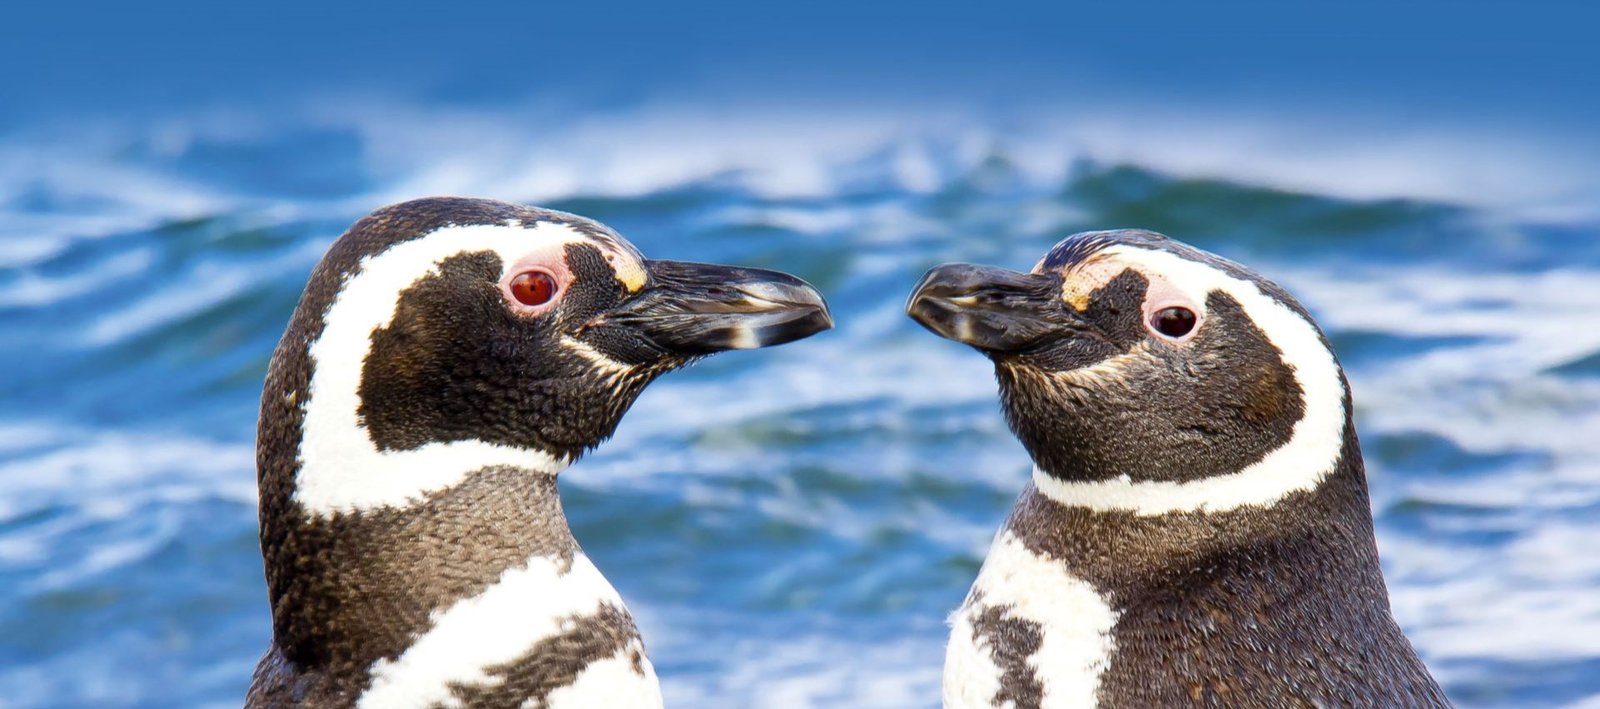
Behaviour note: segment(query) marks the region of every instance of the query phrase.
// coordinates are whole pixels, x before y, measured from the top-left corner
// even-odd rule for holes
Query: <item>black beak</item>
[[[991,353],[1010,353],[1028,349],[1061,332],[1082,327],[1081,319],[1061,301],[1061,277],[1055,274],[1030,274],[970,264],[944,264],[931,269],[915,287],[907,303],[907,314],[935,334]]]
[[[822,295],[813,287],[795,276],[775,271],[686,262],[647,260],[645,266],[651,277],[645,291],[605,318],[609,323],[631,327],[665,351],[688,356],[699,356],[732,349],[752,349],[792,342],[831,328],[834,324]]]

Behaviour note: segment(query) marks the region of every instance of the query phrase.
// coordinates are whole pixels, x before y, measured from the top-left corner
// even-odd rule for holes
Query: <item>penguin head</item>
[[[994,360],[1007,420],[1041,469],[1053,479],[1074,482],[1116,481],[1137,496],[1140,482],[1167,486],[1236,475],[1268,462],[1286,470],[1297,465],[1325,472],[1340,458],[1347,420],[1347,386],[1327,341],[1303,307],[1278,286],[1246,268],[1150,231],[1122,230],[1074,234],[1061,241],[1028,273],[964,264],[945,264],[930,270],[910,297],[907,314],[938,335],[972,346]]]
[[[356,509],[429,488],[429,469],[476,463],[558,468],[609,437],[642,389],[657,376],[717,351],[780,345],[832,327],[828,310],[818,291],[796,277],[772,271],[649,259],[605,225],[573,215],[478,199],[434,198],[387,206],[358,221],[336,242],[314,272],[296,314],[276,354],[264,399],[263,434],[272,420],[300,419],[298,497],[323,501],[325,510]],[[412,471],[368,473],[387,455]],[[395,496],[371,492],[384,484],[397,486]],[[364,479],[366,491],[349,491]]]

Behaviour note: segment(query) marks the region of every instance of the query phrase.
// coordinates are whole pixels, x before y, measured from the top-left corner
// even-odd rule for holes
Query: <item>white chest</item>
[[[362,708],[456,706],[460,703],[453,690],[458,686],[491,685],[500,680],[489,674],[490,669],[516,660],[539,642],[558,636],[571,627],[571,619],[597,614],[606,606],[624,608],[621,598],[587,557],[579,553],[565,571],[556,559],[536,555],[524,566],[506,571],[498,581],[481,593],[434,614],[432,627],[394,661],[381,660],[371,669],[372,681],[357,703]],[[658,681],[652,667],[635,641],[612,657],[590,663],[572,683],[554,691],[546,699],[548,709],[597,706],[650,709],[662,707]]]
[[[1062,562],[1031,553],[1010,530],[1002,530],[995,540],[965,605],[952,618],[952,635],[947,651],[943,685],[944,705],[949,708],[983,708],[1008,706],[1011,702],[997,703],[1005,670],[997,661],[995,638],[985,633],[981,619],[997,610],[1001,618],[1026,622],[1035,626],[1041,639],[1037,649],[1027,656],[1025,670],[1042,689],[1041,708],[1094,707],[1101,674],[1107,669],[1113,647],[1112,630],[1118,616],[1105,597],[1087,582],[1072,575]]]

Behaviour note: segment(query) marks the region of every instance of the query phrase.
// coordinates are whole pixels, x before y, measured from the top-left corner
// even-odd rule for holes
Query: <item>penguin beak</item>
[[[1028,349],[1062,333],[1063,329],[1080,330],[1086,325],[1061,300],[1061,277],[1056,274],[1033,274],[970,264],[943,264],[928,271],[914,289],[907,303],[906,314],[935,334],[992,353],[1011,353]]]
[[[632,328],[664,350],[686,356],[706,355],[732,349],[753,349],[792,342],[831,328],[834,322],[820,291],[795,276],[776,271],[677,261],[647,260],[644,265],[651,278],[646,290],[605,318],[608,322]]]

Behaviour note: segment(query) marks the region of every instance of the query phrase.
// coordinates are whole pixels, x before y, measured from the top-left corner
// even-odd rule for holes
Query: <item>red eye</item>
[[[542,305],[549,302],[556,294],[557,286],[555,279],[548,273],[541,271],[526,271],[515,276],[509,283],[509,289],[516,300],[525,305],[532,306]]]

